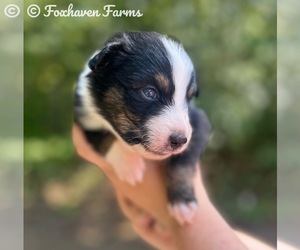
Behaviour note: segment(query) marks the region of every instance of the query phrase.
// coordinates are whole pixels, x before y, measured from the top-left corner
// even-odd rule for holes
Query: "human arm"
[[[146,161],[146,170],[143,182],[136,185],[132,186],[121,180],[116,176],[111,166],[86,142],[79,126],[73,125],[73,139],[75,147],[79,155],[102,169],[111,182],[115,189],[117,197],[122,209],[133,225],[138,233],[148,242],[157,248],[163,250],[181,250],[185,249],[194,250],[215,250],[229,249],[233,250],[252,249],[247,247],[249,240],[245,238],[241,237],[231,228],[214,207],[210,201],[201,180],[199,167],[194,179],[194,183],[197,197],[199,201],[199,207],[191,224],[180,226],[170,215],[166,205],[167,204],[162,167],[158,162],[150,161]],[[122,147],[116,143],[111,150],[111,154],[118,154],[122,153]],[[271,249],[266,247],[255,249]]]

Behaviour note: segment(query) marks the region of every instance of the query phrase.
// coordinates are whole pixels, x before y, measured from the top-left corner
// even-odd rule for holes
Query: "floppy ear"
[[[98,72],[105,67],[112,63],[115,57],[119,54],[124,53],[122,54],[126,53],[126,51],[125,44],[124,44],[121,42],[114,42],[107,44],[101,51],[92,58],[90,60],[88,63],[88,65],[93,72]]]

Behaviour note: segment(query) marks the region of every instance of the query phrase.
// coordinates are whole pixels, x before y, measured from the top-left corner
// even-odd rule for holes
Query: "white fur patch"
[[[99,114],[89,89],[89,80],[86,76],[92,72],[88,65],[89,64],[86,64],[82,73],[80,74],[76,89],[77,93],[80,97],[82,104],[80,107],[76,107],[78,112],[82,114],[83,114],[82,119],[80,120],[83,125],[86,129],[95,130],[110,126]],[[96,51],[90,58],[90,59],[100,52],[101,51]]]
[[[79,116],[80,121],[86,129],[94,130],[99,129],[104,126],[103,125],[103,121],[97,112],[97,110],[95,106],[92,98],[88,88],[89,83],[87,77],[85,77],[89,74],[90,70],[87,65],[86,65],[85,69],[79,77],[77,93],[80,97],[82,104],[80,107],[76,107],[78,113],[81,113],[85,115],[81,116],[83,117]]]
[[[156,152],[170,156],[170,154],[176,154],[185,150],[188,144],[188,143],[174,151],[171,147],[169,141],[170,136],[175,133],[179,133],[185,135],[189,143],[192,134],[192,128],[190,124],[186,97],[187,93],[187,87],[190,81],[191,75],[193,71],[193,64],[181,45],[165,37],[160,37],[167,51],[169,60],[172,68],[173,81],[175,85],[175,91],[173,99],[174,101],[173,105],[167,107],[157,116],[150,119],[146,125],[149,132],[149,143],[148,145],[150,150]]]
[[[171,146],[169,140],[170,136],[177,133],[185,135],[189,143],[192,133],[192,128],[190,124],[187,106],[184,108],[178,108],[175,104],[175,106],[168,107],[161,112],[161,114],[150,119],[146,124],[148,132],[149,142],[148,146],[151,151],[167,155],[165,157],[169,156],[172,154],[177,154],[185,150],[188,144],[188,142],[180,148],[174,151]]]
[[[84,68],[83,72],[80,74],[76,89],[77,93],[80,97],[82,104],[80,107],[76,107],[78,113],[80,113],[83,115],[78,117],[86,130],[91,130],[106,129],[110,131],[125,145],[127,145],[121,138],[119,134],[115,131],[110,123],[99,114],[99,110],[95,104],[92,96],[89,89],[89,80],[86,76],[92,72],[87,63]],[[89,58],[91,59],[101,51],[97,51]],[[126,147],[130,148],[129,146]]]
[[[171,215],[174,216],[180,225],[183,225],[187,223],[191,224],[197,210],[198,206],[196,202],[190,202],[188,203],[179,203],[171,205],[170,203],[168,206],[168,208]]]
[[[193,71],[193,65],[189,57],[182,46],[176,42],[166,37],[162,37],[161,39],[166,49],[168,54],[168,58],[172,67],[173,81],[175,85],[174,104],[178,108],[184,109],[186,105],[186,97],[187,87],[190,81],[191,75]]]

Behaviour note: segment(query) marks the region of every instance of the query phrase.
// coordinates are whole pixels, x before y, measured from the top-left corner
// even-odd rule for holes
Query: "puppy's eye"
[[[141,90],[143,95],[146,99],[154,100],[157,99],[158,96],[157,91],[155,88],[151,87],[147,87]]]

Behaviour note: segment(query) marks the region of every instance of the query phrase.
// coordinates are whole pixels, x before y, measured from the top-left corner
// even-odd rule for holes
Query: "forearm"
[[[165,193],[164,178],[162,172],[162,167],[156,162],[150,161],[146,161],[146,168],[144,181],[133,187],[125,182],[119,180],[110,164],[94,150],[91,147],[85,140],[81,131],[77,126],[73,126],[73,139],[78,153],[84,158],[96,165],[100,167],[111,181],[116,190],[126,198],[130,200],[133,204],[145,213],[152,217],[155,221],[167,230],[175,241],[175,249],[178,250],[223,250],[221,249],[229,250],[242,250],[247,249],[224,220],[215,209],[209,200],[202,184],[199,171],[198,170],[195,179],[195,184],[196,195],[199,202],[199,207],[194,218],[192,224],[181,226],[171,217],[166,208],[167,201]],[[148,233],[144,238],[151,243],[158,239],[160,243],[162,242],[160,238]],[[174,249],[169,247],[159,249]],[[132,210],[132,207],[128,207],[128,210]],[[165,245],[172,246],[172,244],[163,244]],[[134,222],[133,217],[130,221]],[[157,246],[160,244],[152,244]],[[199,166],[196,168],[199,170]]]
[[[229,250],[227,249],[236,250],[242,250],[247,249],[239,239],[234,233],[234,232],[219,215],[217,212],[207,211],[209,212],[200,211],[194,219],[193,224],[188,225],[183,227],[178,227],[175,234],[176,235],[178,250],[183,250],[187,249],[192,250]],[[207,216],[211,216],[208,219]]]
[[[199,203],[199,207],[195,216],[192,223],[188,225],[176,227],[174,233],[177,241],[175,246],[178,246],[178,250],[187,250],[185,249],[194,250],[229,250],[243,250],[247,249],[240,239],[237,237],[235,233],[221,216],[211,203],[205,192],[204,188],[199,181],[199,176],[195,183],[197,192],[197,196]]]

